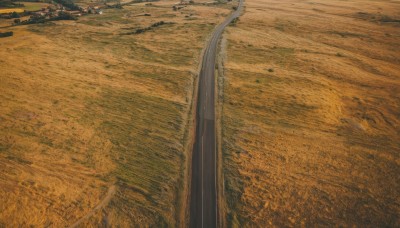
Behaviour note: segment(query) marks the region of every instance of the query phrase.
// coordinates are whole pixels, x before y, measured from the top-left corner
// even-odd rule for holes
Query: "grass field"
[[[177,226],[185,222],[184,213],[186,166],[188,155],[187,141],[192,95],[198,68],[200,54],[207,38],[216,23],[220,22],[229,11],[227,6],[189,6],[179,11],[172,11],[173,1],[163,1],[147,6],[140,4],[125,7],[121,10],[115,9],[105,10],[103,14],[82,17],[77,21],[61,21],[36,25],[12,27],[5,30],[15,32],[13,37],[1,38],[0,51],[0,166],[0,226],[44,226],[65,227],[94,212],[82,225],[96,227],[102,224],[117,226]],[[147,27],[159,21],[171,22],[141,34],[133,35],[122,35],[128,32]],[[144,12],[151,13],[149,17],[136,16]],[[1,20],[2,26],[11,24],[9,20]]]
[[[227,227],[311,227],[315,226],[340,227],[400,227],[400,130],[400,39],[399,20],[400,3],[395,1],[371,1],[367,0],[331,1],[276,1],[248,0],[246,4],[246,11],[235,26],[230,27],[225,35],[226,55],[223,85],[222,126],[222,142],[227,221]]]
[[[43,8],[47,7],[50,4],[45,3],[31,2],[17,2],[24,5],[24,7],[15,8],[11,8],[3,9],[0,8],[0,14],[10,13],[15,12],[20,13],[25,11],[37,11],[42,9]]]
[[[29,11],[37,11],[42,9],[43,8],[47,7],[50,4],[45,3],[35,2],[19,2],[22,3],[24,5],[23,9]]]
[[[4,14],[11,13],[15,12],[20,13],[24,12],[24,9],[20,8],[9,8],[5,9],[0,9],[0,14]]]

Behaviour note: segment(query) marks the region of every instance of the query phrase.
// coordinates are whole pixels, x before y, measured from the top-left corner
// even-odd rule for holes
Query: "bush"
[[[74,3],[70,0],[54,0],[54,2],[55,2],[62,5],[67,8],[71,10],[80,10],[80,7]]]
[[[157,27],[165,24],[165,22],[164,21],[161,21],[157,22],[151,25],[151,27]]]
[[[60,12],[59,12],[58,16],[52,20],[74,20],[78,19],[74,16],[68,13],[62,11]]]
[[[20,15],[16,12],[15,11],[11,13],[10,17],[13,18],[20,18]]]
[[[1,33],[0,31],[0,38],[4,37],[8,37],[13,36],[13,32],[11,31],[12,32],[7,32]]]
[[[239,20],[239,18],[237,17],[233,19],[230,24],[231,26],[235,26],[236,24]]]
[[[44,23],[46,22],[46,20],[44,16],[34,15],[35,16],[31,16],[27,23],[29,24]]]
[[[173,24],[173,22],[168,22],[160,21],[158,22],[157,22],[148,27],[145,28],[141,28],[134,31],[132,32],[122,34],[125,35],[139,34],[143,33],[157,27],[167,24]]]

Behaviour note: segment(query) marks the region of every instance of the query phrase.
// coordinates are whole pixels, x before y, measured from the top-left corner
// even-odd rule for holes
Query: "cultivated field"
[[[4,14],[16,12],[16,13],[20,13],[24,12],[24,9],[20,8],[7,8],[3,9],[0,9],[0,14]]]
[[[223,81],[222,130],[223,169],[228,227],[269,227],[316,226],[400,227],[400,17],[400,1],[368,0],[314,0],[310,1],[248,0],[244,14],[235,26],[229,28],[222,43],[225,54],[225,76]]]
[[[21,9],[29,11],[37,11],[42,9],[43,8],[47,7],[50,4],[38,2],[17,2],[22,4],[25,6]]]
[[[0,14],[16,12],[19,13],[26,11],[37,11],[42,9],[43,8],[48,6],[50,4],[45,3],[29,2],[18,2],[16,3],[20,3],[24,5],[24,7],[14,8],[0,8]]]
[[[200,54],[211,31],[230,11],[231,5],[208,6],[192,5],[178,11],[172,11],[173,0],[149,4],[137,4],[119,9],[106,9],[102,15],[85,16],[76,21],[62,21],[27,26],[3,27],[11,24],[11,20],[0,20],[0,32],[13,31],[15,36],[0,39],[0,226],[16,226],[63,227],[79,222],[84,225],[96,227],[100,224],[118,226],[176,226],[185,222],[186,178],[186,165],[190,151],[187,146],[194,84],[196,80]],[[137,29],[146,28],[160,21],[166,22],[140,34],[134,34]],[[144,16],[145,12],[152,16]]]

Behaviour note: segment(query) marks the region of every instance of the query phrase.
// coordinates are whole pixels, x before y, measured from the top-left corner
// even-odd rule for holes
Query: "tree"
[[[10,17],[13,18],[20,18],[20,17],[18,13],[14,11],[14,12],[11,13]]]
[[[55,2],[62,5],[67,8],[71,10],[78,10],[80,9],[78,5],[76,5],[73,1],[69,0],[54,0],[54,2]]]

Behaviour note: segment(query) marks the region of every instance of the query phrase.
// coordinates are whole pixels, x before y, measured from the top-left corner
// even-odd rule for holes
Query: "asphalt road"
[[[216,27],[208,44],[204,53],[201,71],[200,73],[198,94],[196,120],[196,134],[195,143],[193,148],[192,165],[191,188],[190,215],[190,227],[204,227],[209,228],[218,226],[217,215],[218,210],[217,191],[216,154],[215,121],[215,66],[217,47],[218,42],[225,27],[235,18],[239,16],[244,0],[240,0],[238,9],[234,12],[222,23]]]

